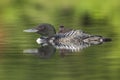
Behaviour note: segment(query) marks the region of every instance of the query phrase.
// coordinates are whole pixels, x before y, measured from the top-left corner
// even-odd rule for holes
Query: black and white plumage
[[[49,24],[43,24],[41,25],[40,25],[36,28],[32,29],[38,32],[37,33],[42,35],[42,37],[38,38],[36,41],[37,43],[42,45],[43,46],[49,45],[49,44],[58,49],[68,50],[74,52],[82,50],[84,48],[88,47],[92,45],[95,45],[100,44],[104,42],[111,41],[111,39],[109,38],[105,38],[101,36],[93,35],[92,35],[85,33],[81,30],[68,30],[65,32],[64,26],[60,27],[60,32],[59,30],[57,34],[53,26]],[[26,30],[23,31],[27,32],[32,32],[32,30],[30,29]],[[44,34],[46,35],[43,35]]]
[[[48,38],[44,37],[39,38],[35,41],[39,44],[42,44],[43,46],[47,44],[45,43],[52,44],[55,48],[59,49],[63,49],[68,50],[74,52],[80,51],[81,50],[92,45],[95,45],[100,44],[104,42],[104,38],[100,36],[96,36],[87,34],[80,30],[74,30],[64,33],[60,33],[56,34],[53,36]]]
[[[89,46],[89,44],[85,44],[82,39],[83,34],[86,35],[88,34],[84,34],[82,31],[78,30],[73,30],[68,32],[67,32],[63,34],[58,34],[56,35],[58,38],[54,40],[53,45],[58,49],[64,49],[74,51],[78,51]]]

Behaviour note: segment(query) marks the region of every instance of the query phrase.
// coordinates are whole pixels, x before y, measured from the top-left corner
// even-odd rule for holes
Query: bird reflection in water
[[[71,30],[71,29],[69,30],[64,28],[64,26],[60,26],[58,33],[57,34],[54,28],[51,24],[42,24],[38,26],[36,27],[38,28],[35,28],[24,30],[24,32],[35,32],[41,35],[41,37],[36,40],[37,43],[41,45],[41,47],[37,49],[31,49],[25,50],[22,52],[27,53],[33,53],[40,56],[40,57],[44,58],[48,58],[52,56],[56,51],[56,49],[58,49],[61,55],[64,56],[64,54],[74,52],[78,52],[85,48],[90,47],[88,46],[95,45],[102,44],[102,43],[111,41],[111,39],[110,38],[106,38],[98,35],[94,35],[88,34],[84,32],[81,30]]]
[[[40,57],[41,58],[46,58],[44,59],[49,58],[56,52],[56,50],[52,45],[48,45],[46,46],[42,46],[38,48],[34,49],[27,49],[23,50],[23,53],[28,53],[33,54]]]

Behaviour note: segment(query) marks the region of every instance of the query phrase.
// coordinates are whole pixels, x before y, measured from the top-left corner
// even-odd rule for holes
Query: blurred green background
[[[49,80],[81,80],[119,80],[120,78],[119,73],[120,75],[120,41],[119,43],[120,37],[120,26],[119,28],[120,22],[120,0],[1,0],[0,3],[0,80]],[[36,48],[40,46],[38,45],[37,45],[35,41],[39,36],[38,34],[30,33],[24,33],[23,30],[26,29],[31,28],[41,23],[49,23],[55,26],[55,27],[57,31],[60,25],[64,25],[66,27],[76,29],[81,29],[88,33],[101,35],[103,36],[112,38],[112,42],[90,47],[78,53],[74,53],[63,58],[61,58],[59,53],[58,52],[53,55],[50,59],[40,59],[39,56],[36,56],[28,54],[23,54],[22,50],[29,48]]]

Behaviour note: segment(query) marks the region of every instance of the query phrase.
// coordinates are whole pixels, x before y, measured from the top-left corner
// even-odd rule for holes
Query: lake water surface
[[[117,34],[112,30],[107,29],[107,27],[88,27],[82,28],[82,29],[91,34],[97,34],[112,38],[112,42],[106,43],[99,45],[92,46],[82,50],[82,51],[75,53],[71,53],[64,56],[65,57],[61,56],[61,55],[57,49],[55,53],[53,53],[50,58],[45,59],[40,56],[40,55],[25,53],[22,52],[26,49],[36,49],[40,47],[41,46],[36,43],[36,38],[40,37],[39,36],[38,34],[30,33],[24,33],[23,30],[27,28],[21,28],[18,30],[17,26],[21,26],[19,25],[4,25],[7,26],[3,29],[7,31],[8,31],[2,39],[1,37],[0,49],[1,47],[0,54],[0,79],[3,80],[50,80],[97,80],[119,80],[120,78],[119,74],[120,74],[120,56],[119,52],[120,52],[117,46],[118,42],[117,38],[118,40],[119,35]],[[80,29],[78,26],[77,29]]]

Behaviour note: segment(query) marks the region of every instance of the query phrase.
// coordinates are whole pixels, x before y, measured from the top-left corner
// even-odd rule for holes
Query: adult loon
[[[35,28],[24,30],[24,32],[35,32],[41,35],[43,37],[38,38],[36,41],[37,43],[42,45],[43,46],[50,44],[54,46],[54,47],[58,49],[62,49],[74,51],[78,51],[84,48],[88,47],[92,45],[95,45],[100,44],[104,42],[108,42],[112,40],[109,38],[105,38],[101,36],[97,35],[91,35],[86,33],[81,30],[65,30],[64,26],[60,26],[58,33],[56,33],[55,29],[51,24],[47,24],[45,23],[43,24],[42,24],[38,26]]]

